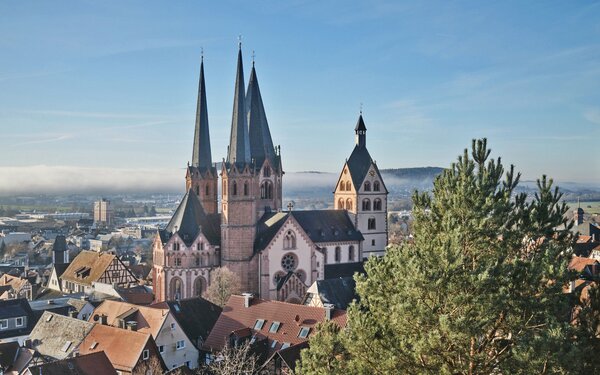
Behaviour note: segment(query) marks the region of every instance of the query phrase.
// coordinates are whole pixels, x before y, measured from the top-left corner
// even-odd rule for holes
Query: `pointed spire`
[[[366,133],[367,129],[364,122],[362,114],[362,108],[360,113],[358,121],[355,128],[356,140],[356,145],[360,147],[366,147]]]
[[[240,40],[239,48],[235,89],[230,141],[227,160],[228,163],[250,163],[250,147],[248,133],[247,120],[245,114],[245,93],[242,57],[241,44]]]
[[[257,166],[261,167],[265,159],[270,159],[273,166],[275,166],[274,160],[276,155],[271,136],[263,104],[255,68],[253,65],[247,91],[246,98],[247,118],[249,130],[250,145],[251,153],[251,158],[255,160]]]
[[[209,127],[208,118],[206,96],[203,61],[203,53],[202,53],[199,82],[197,108],[196,114],[194,142],[192,160],[192,166],[202,169],[208,169],[212,167],[212,161],[210,143]]]

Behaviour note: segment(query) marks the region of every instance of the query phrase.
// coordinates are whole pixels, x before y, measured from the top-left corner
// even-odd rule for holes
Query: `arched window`
[[[346,184],[346,191],[351,191],[351,185],[350,181],[347,181]]]
[[[350,211],[354,208],[353,207],[352,201],[349,197],[346,201],[346,209]]]
[[[376,211],[381,211],[382,209],[382,203],[381,199],[377,198],[376,198],[373,203],[373,210]]]
[[[350,245],[348,249],[348,257],[349,261],[354,261],[355,253],[355,249],[353,245]]]
[[[334,259],[336,263],[339,263],[341,260],[341,248],[340,246],[336,246],[335,249]]]
[[[196,278],[194,282],[194,296],[201,297],[204,290],[206,284],[205,283],[203,277],[200,276]]]
[[[369,181],[366,181],[364,184],[364,191],[371,191],[371,185]]]
[[[376,228],[376,222],[375,218],[369,218],[368,221],[368,229],[371,230],[375,230]]]
[[[249,194],[249,185],[247,181],[245,181],[244,184],[244,196],[248,196]]]
[[[373,185],[373,190],[378,192],[379,190],[380,192],[380,185],[379,181],[375,181]]]
[[[328,251],[327,247],[324,247],[322,248],[321,249],[324,255],[324,264],[328,264],[328,258],[327,260],[328,253],[327,255]]]
[[[362,204],[362,210],[365,211],[370,211],[371,209],[371,203],[369,199],[363,199]]]
[[[271,173],[270,167],[269,166],[265,166],[263,170],[263,177],[270,177]]]
[[[284,249],[295,249],[296,247],[296,237],[293,231],[289,230],[286,234],[284,240]]]
[[[208,183],[205,187],[205,195],[208,196],[210,195],[210,186]]]
[[[196,191],[196,195],[200,196],[199,195],[199,190],[200,188],[197,184],[195,191]]]
[[[222,183],[222,194],[226,196],[228,191],[228,185],[227,180],[223,180]]]
[[[340,198],[338,201],[338,209],[344,209],[344,202],[343,198]]]
[[[195,266],[198,267],[201,265],[200,262],[200,257],[196,256],[195,259]]]
[[[232,193],[233,195],[237,195],[237,185],[236,181],[233,181],[232,188]]]
[[[272,199],[273,195],[273,184],[269,181],[264,181],[261,185],[261,199]]]
[[[345,183],[346,182],[342,181],[340,183],[340,191],[344,191],[346,190],[345,187]]]
[[[182,292],[183,290],[182,284],[182,280],[178,277],[173,277],[175,278],[171,279],[170,286],[170,299],[174,299],[178,300],[182,298],[183,298]]]

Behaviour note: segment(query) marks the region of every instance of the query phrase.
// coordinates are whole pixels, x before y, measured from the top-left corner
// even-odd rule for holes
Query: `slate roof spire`
[[[272,165],[275,165],[275,152],[263,104],[253,60],[252,70],[246,96],[246,108],[249,131],[249,137],[251,157],[260,168],[266,159],[270,159]]]
[[[366,147],[366,133],[367,129],[364,122],[362,114],[362,109],[361,111],[358,121],[355,128],[356,140],[356,145],[359,147]]]
[[[250,154],[250,148],[246,115],[245,98],[245,93],[242,57],[241,41],[239,47],[235,88],[230,141],[227,159],[227,163],[249,163],[251,159]]]
[[[204,211],[200,202],[196,194],[192,190],[188,190],[179,205],[165,229],[170,235],[177,233],[184,241],[189,246],[196,238],[201,229],[202,224],[205,220],[207,215]]]
[[[207,106],[204,74],[203,59],[203,54],[201,60],[201,62],[197,106],[195,125],[195,129],[192,160],[192,166],[196,167],[202,170],[209,169],[212,167],[212,162],[210,142],[209,128]]]

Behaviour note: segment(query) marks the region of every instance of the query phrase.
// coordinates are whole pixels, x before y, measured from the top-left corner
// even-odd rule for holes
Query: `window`
[[[271,347],[272,349],[276,347],[278,343],[278,342],[277,340],[273,340],[273,343],[272,341]]]
[[[190,361],[186,361],[185,364],[185,366],[189,368],[191,363]]]
[[[369,218],[368,221],[368,229],[371,230],[375,230],[376,228],[376,222],[375,218]]]
[[[354,261],[354,256],[355,258],[354,252],[355,254],[355,249],[353,245],[350,245],[348,249],[348,257],[349,261]]]
[[[374,246],[375,246],[375,242],[374,238],[371,242],[371,245]]]
[[[181,258],[177,257],[173,260],[175,260],[175,265],[176,267],[181,266]]]
[[[353,205],[352,200],[348,198],[346,202],[346,209],[350,211],[353,209]]]
[[[210,195],[210,185],[207,184],[205,187],[205,195],[208,196]]]
[[[261,199],[272,199],[273,197],[273,184],[269,181],[264,181],[261,185]]]
[[[382,203],[381,199],[378,198],[374,200],[373,205],[373,209],[374,211],[378,211],[382,210]]]
[[[362,210],[365,211],[370,211],[371,209],[371,203],[369,199],[364,199],[362,202]]]
[[[170,326],[171,330],[175,330],[176,326],[175,323],[171,323]]]
[[[178,242],[174,242],[172,246],[172,248],[175,252],[176,251],[180,250],[180,244]]]
[[[284,240],[284,249],[295,249],[296,247],[296,239],[295,235],[293,231],[289,230],[286,234]]]
[[[247,181],[245,182],[244,183],[244,196],[248,196],[249,194],[249,186]]]
[[[373,190],[378,192],[379,190],[380,192],[380,185],[379,181],[375,181],[373,185]]]
[[[282,257],[281,264],[282,268],[286,271],[288,272],[293,271],[296,267],[297,265],[296,258],[293,254],[289,253]]]
[[[269,328],[269,333],[276,333],[278,330],[281,324],[281,323],[276,321],[272,323],[270,329]]]
[[[196,186],[195,192],[197,193],[195,194],[199,196],[199,188],[200,190],[199,186]]]
[[[196,266],[200,266],[200,257],[195,257],[195,264]]]
[[[271,173],[270,167],[269,166],[265,166],[263,170],[263,177],[270,177]]]
[[[301,327],[300,332],[299,330],[298,338],[307,338],[308,335],[310,331],[310,328],[308,327]]]
[[[164,345],[161,345],[157,348],[159,349],[159,353],[162,353],[160,354],[164,353]]]
[[[150,355],[149,356],[149,351],[150,350],[147,349],[143,350],[142,358],[143,360],[147,360],[148,359]]]
[[[15,323],[16,327],[22,327],[24,324],[24,318],[22,317],[18,317],[15,319]]]
[[[347,181],[346,184],[346,191],[351,191],[351,185],[350,181]]]
[[[283,343],[282,347],[281,348],[282,350],[287,348],[291,346],[291,344],[289,343]]]
[[[369,181],[366,181],[364,184],[364,191],[371,191],[371,185]]]
[[[343,198],[340,198],[338,201],[338,209],[344,209],[344,202]]]
[[[202,242],[198,242],[196,246],[198,251],[200,251],[204,250],[204,243]]]
[[[0,329],[2,329],[3,330],[8,328],[8,321],[7,319],[4,319],[0,320]]]
[[[265,321],[264,319],[257,319],[253,328],[255,330],[261,330],[264,325]]]
[[[185,348],[185,342],[184,340],[180,340],[176,342],[176,350],[180,350],[184,348]]]
[[[233,181],[232,188],[232,195],[237,195],[237,182],[235,181]]]
[[[334,255],[334,259],[336,263],[339,263],[341,260],[341,248],[340,246],[336,246]]]
[[[200,297],[201,296],[204,289],[204,284],[205,286],[204,279],[201,277],[203,276],[199,276],[195,279],[194,284],[194,295],[198,297]]]
[[[340,183],[340,191],[345,191],[345,182],[343,181],[341,182]]]

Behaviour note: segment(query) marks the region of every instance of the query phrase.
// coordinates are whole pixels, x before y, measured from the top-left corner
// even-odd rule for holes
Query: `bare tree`
[[[164,369],[162,365],[160,360],[156,354],[147,359],[143,361],[137,365],[133,373],[135,375],[160,375],[164,373]]]
[[[207,288],[205,297],[212,302],[222,307],[226,304],[229,298],[233,294],[240,294],[240,282],[239,277],[227,268],[225,267],[219,267],[211,273],[211,281],[209,287]]]
[[[252,352],[250,343],[248,342],[235,347],[230,346],[228,342],[223,350],[216,355],[214,360],[208,365],[208,373],[215,375],[236,375],[240,374],[249,375],[256,373],[258,371],[257,358]]]

